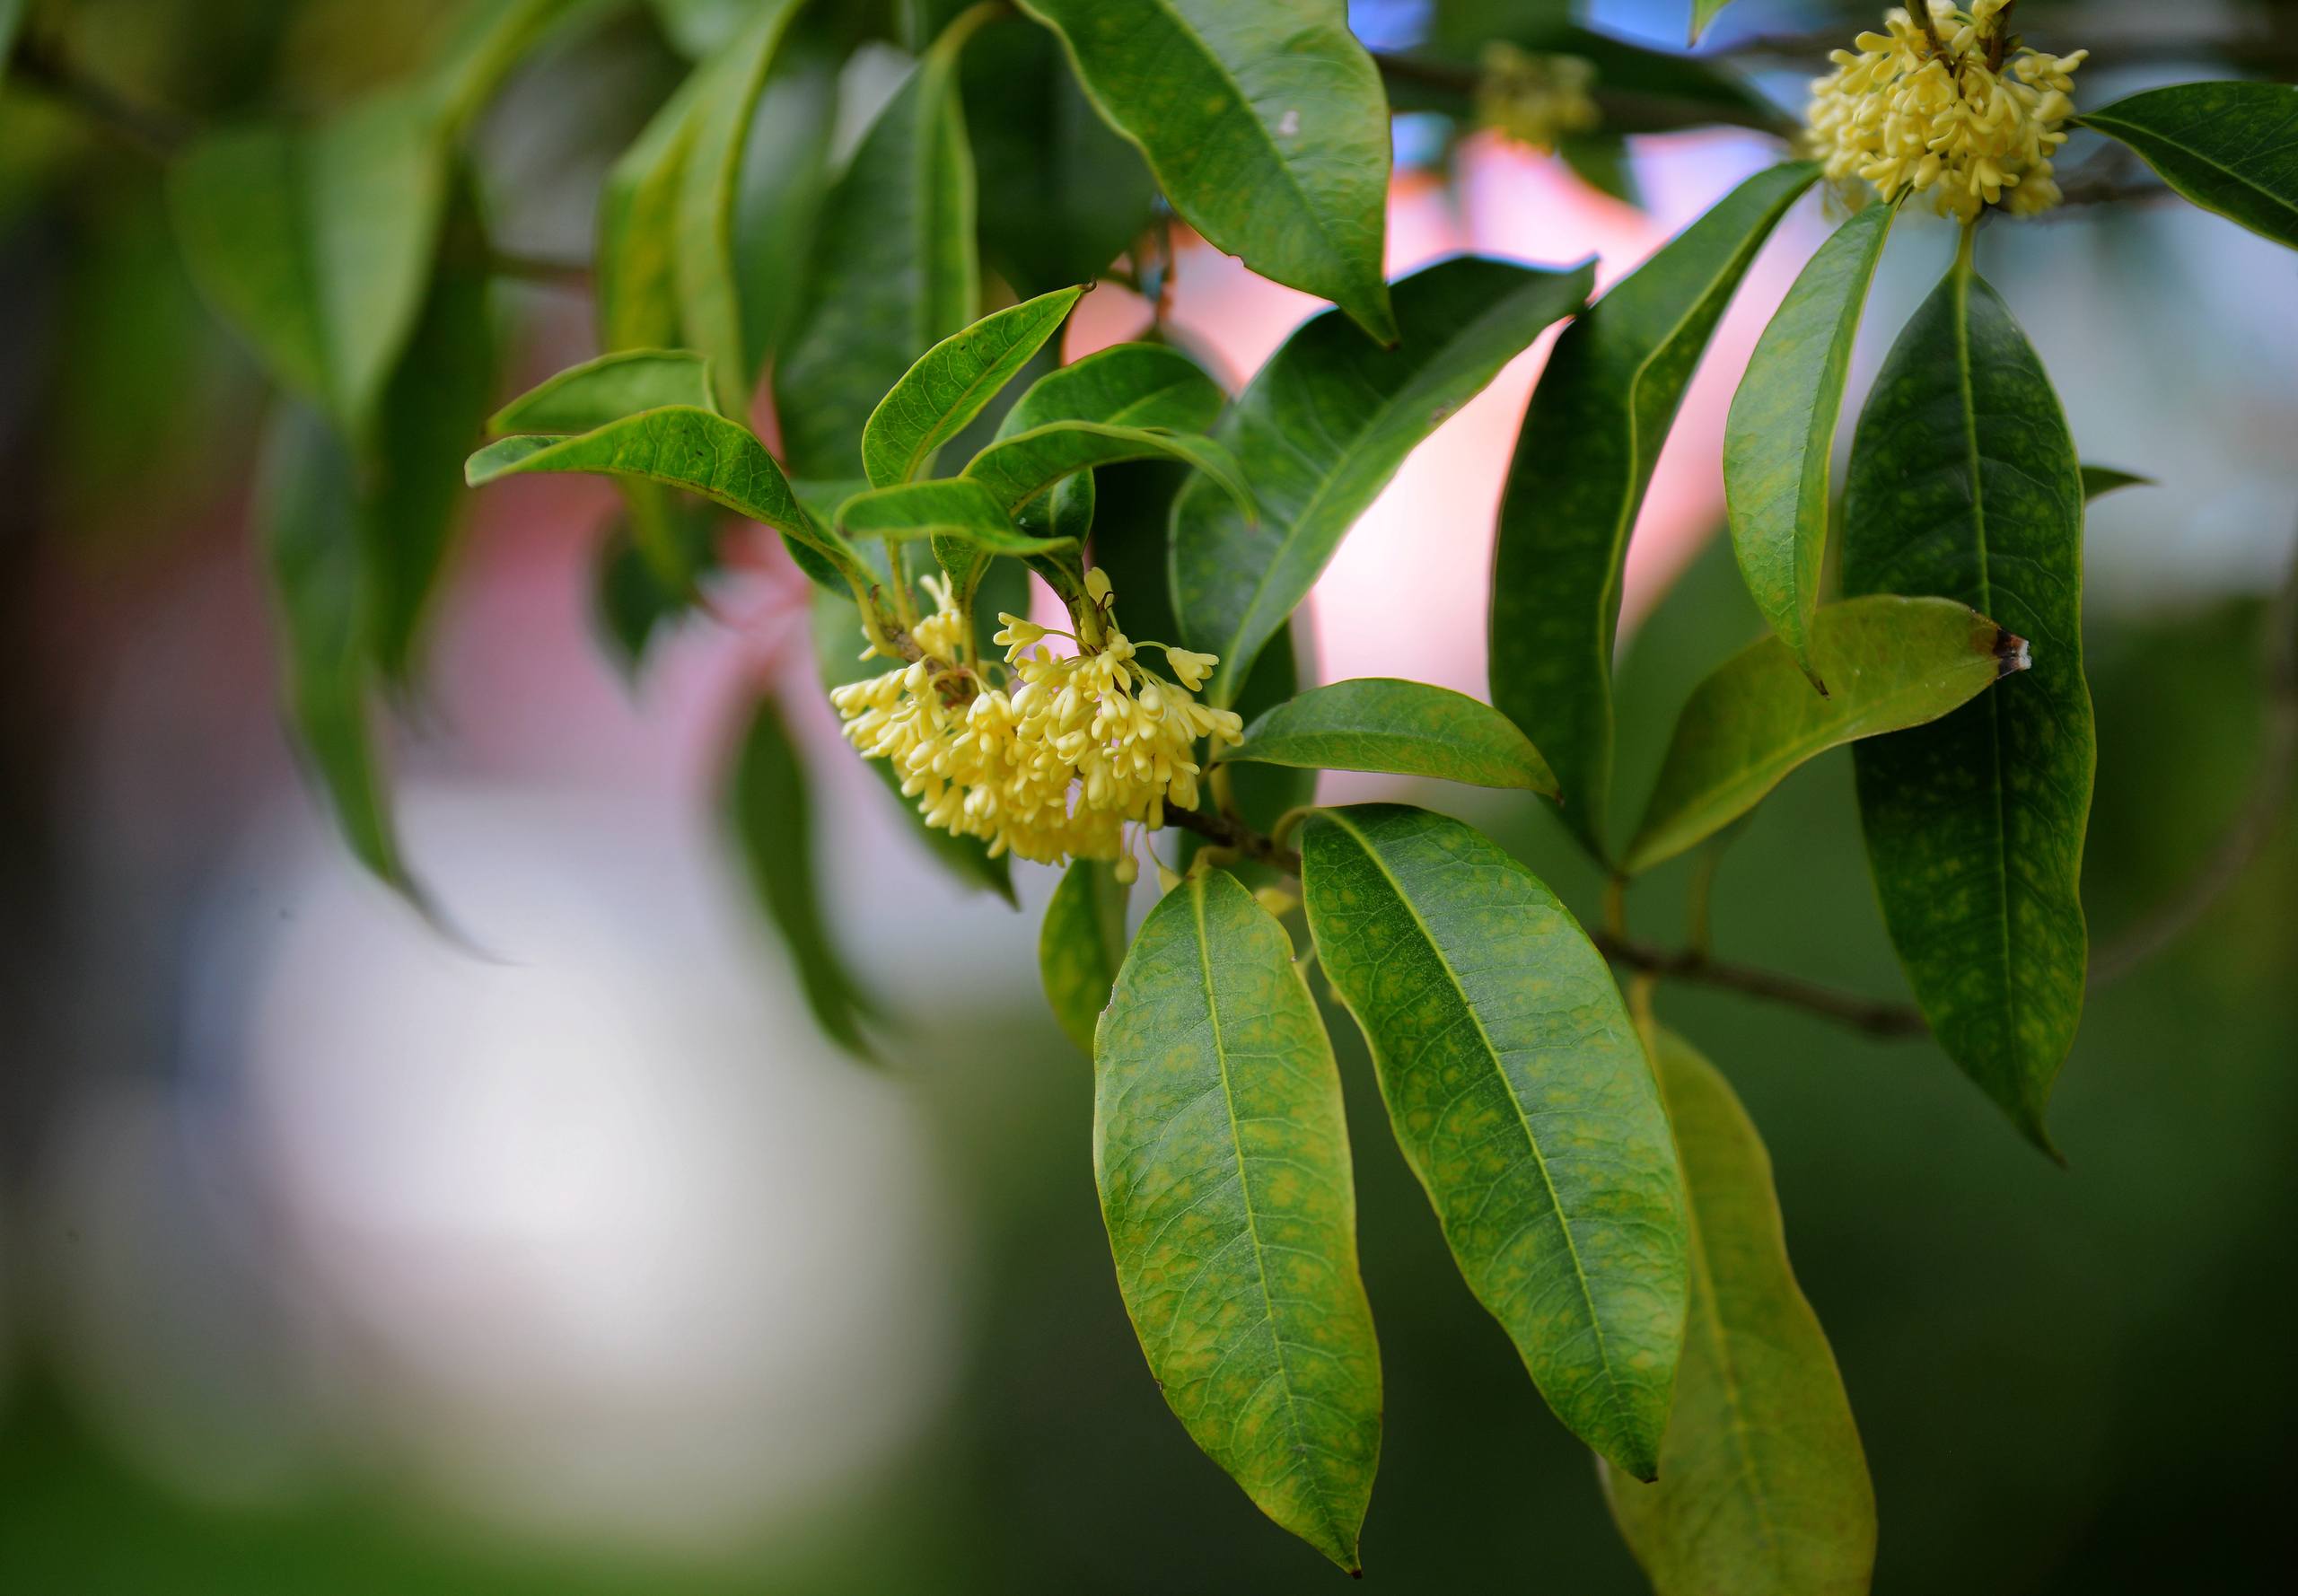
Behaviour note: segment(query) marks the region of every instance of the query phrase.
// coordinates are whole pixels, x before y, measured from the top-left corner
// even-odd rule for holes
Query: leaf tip
[[[1995,630],[1992,650],[1997,664],[1996,680],[2032,667],[2031,648],[2027,640],[1999,627]]]

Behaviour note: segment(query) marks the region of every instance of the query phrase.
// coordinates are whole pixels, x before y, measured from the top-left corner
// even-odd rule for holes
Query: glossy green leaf
[[[2082,124],[2119,140],[2138,153],[2180,196],[2281,244],[2298,249],[2298,86],[2259,82],[2222,82],[2179,85],[2143,92],[2079,118]]]
[[[169,192],[176,229],[193,277],[217,312],[256,349],[269,372],[291,391],[322,407],[349,435],[363,437],[381,391],[421,311],[447,194],[446,154],[430,104],[419,92],[376,96],[311,130],[265,125],[217,132],[197,142],[170,168]]]
[[[2081,1015],[2088,943],[2078,884],[2096,754],[2082,650],[2083,494],[2079,464],[2060,406],[2039,361],[2000,297],[1973,273],[1967,255],[1911,319],[1881,372],[1855,436],[1847,487],[1842,583],[1846,593],[1935,593],[1971,605],[2031,644],[2032,670],[1933,725],[1860,744],[1854,755],[1867,848],[1886,922],[1916,998],[1943,1048],[2038,1144],[2048,1147],[2043,1110]]]
[[[1489,634],[1491,702],[1520,725],[1546,756],[1561,784],[1566,823],[1592,853],[1602,856],[1613,753],[1611,671],[1627,544],[1661,451],[1695,370],[1728,303],[1771,230],[1818,174],[1816,165],[1793,162],[1750,177],[1567,327],[1548,360],[1522,424],[1499,512]]]
[[[1018,908],[1009,855],[989,856],[987,843],[925,825],[914,800],[899,794],[900,777],[886,759],[871,759],[863,762],[881,780],[890,800],[901,809],[909,832],[948,874],[969,890],[991,891]],[[811,627],[816,659],[825,690],[883,672],[892,663],[880,657],[860,658],[864,639],[860,611],[851,597],[818,588],[812,594]],[[992,606],[1015,609],[1026,604],[1026,592],[991,594],[986,583],[982,598]],[[977,630],[984,636],[997,624],[989,618]]]
[[[1861,315],[1898,207],[1879,203],[1851,217],[1821,246],[1800,275],[1759,341],[1730,408],[1723,459],[1731,532],[1741,571],[1759,610],[1820,691],[1826,688],[1811,658],[1811,622],[1819,600],[1833,503],[1829,477],[1845,386]]]
[[[685,350],[636,349],[611,353],[560,372],[497,411],[486,424],[492,434],[587,432],[645,410],[671,407],[715,408],[706,362],[700,355]]]
[[[595,295],[601,345],[609,350],[673,346],[682,342],[676,265],[680,193],[684,165],[695,141],[710,72],[697,68],[648,122],[639,136],[610,170],[600,200],[595,270]]]
[[[1393,1127],[1469,1287],[1508,1332],[1542,1394],[1565,1425],[1617,1466],[1645,1480],[1654,1475],[1682,1338],[1688,1285],[1686,1212],[1672,1141],[1645,1054],[1603,958],[1549,890],[1494,843],[1459,821],[1399,805],[1366,805],[1315,813],[1301,828],[1303,899],[1320,962],[1369,1040]]]
[[[1218,383],[1188,355],[1166,344],[1128,343],[1110,346],[1045,374],[1027,389],[999,424],[998,439],[1060,421],[1086,421],[1122,426],[1157,427],[1201,434],[1212,429],[1227,398]]]
[[[2082,491],[2086,503],[2127,487],[2158,486],[2154,479],[2115,468],[2085,464],[2081,467]]]
[[[1639,873],[1691,847],[1751,810],[1795,768],[1828,749],[1934,721],[2029,663],[2025,642],[1955,601],[1875,595],[1840,602],[1818,610],[1811,634],[1813,653],[1832,687],[1829,697],[1815,692],[1777,637],[1764,637],[1720,666],[1695,688],[1680,716],[1644,817],[1620,861],[1623,871]]]
[[[1008,510],[1017,510],[1068,476],[1102,464],[1162,457],[1182,460],[1216,482],[1250,513],[1253,498],[1232,454],[1209,437],[1168,430],[1069,420],[1047,423],[995,442],[970,460],[961,474],[985,484]]]
[[[989,315],[930,348],[884,396],[865,423],[861,447],[865,473],[873,487],[888,487],[929,473],[935,453],[960,433],[1055,334],[1084,289],[1073,286],[1039,296]]]
[[[1642,1485],[1605,1468],[1602,1481],[1615,1521],[1659,1596],[1866,1596],[1878,1539],[1873,1490],[1843,1382],[1822,1329],[1791,1271],[1769,1159],[1755,1127],[1724,1076],[1680,1038],[1660,1030],[1653,1053],[1679,1150],[1691,1214],[1692,1290],[1683,1355],[1656,1484]]]
[[[1022,294],[1039,293],[1098,278],[1153,225],[1156,188],[1140,153],[1102,122],[1082,91],[1056,39],[1046,30],[1018,20],[985,30],[967,48],[962,68],[969,136],[979,173],[979,228],[986,261]]]
[[[747,427],[696,408],[671,407],[632,416],[585,434],[566,437],[525,434],[504,438],[473,454],[466,466],[466,480],[474,488],[517,473],[575,472],[603,474],[685,489],[770,527],[826,559],[836,570],[866,587],[873,576],[841,538],[820,523],[800,504],[773,459]]]
[[[1128,887],[1116,880],[1113,867],[1104,861],[1080,859],[1068,865],[1047,906],[1037,947],[1041,980],[1051,1009],[1066,1033],[1089,1058],[1092,1056],[1097,1023],[1108,1004],[1127,949],[1126,915]]]
[[[787,460],[801,475],[831,477],[853,470],[868,417],[920,355],[973,320],[978,291],[974,227],[975,180],[955,86],[957,56],[976,21],[944,32],[881,112],[822,206],[808,299],[776,364],[773,385]]]
[[[754,113],[800,0],[768,0],[758,7],[738,37],[706,66],[689,145],[680,168],[677,202],[677,246],[672,266],[683,333],[681,341],[700,351],[710,362],[719,410],[735,417],[748,414],[752,376],[741,320],[741,300],[735,254],[735,222],[741,162]]]
[[[859,1057],[873,1057],[860,1027],[875,1006],[847,969],[836,947],[824,916],[816,876],[811,809],[803,762],[774,698],[761,697],[734,757],[728,800],[736,838],[759,900],[790,951],[806,1003],[826,1035]]]
[[[1230,704],[1261,646],[1305,597],[1343,538],[1416,447],[1548,326],[1583,304],[1593,276],[1590,267],[1552,273],[1474,256],[1443,261],[1395,284],[1394,300],[1401,342],[1383,351],[1338,315],[1325,313],[1302,325],[1262,368],[1219,425],[1215,435],[1239,457],[1261,509],[1256,522],[1199,484],[1185,488],[1174,513],[1171,584],[1188,645],[1221,658],[1206,695],[1215,704]]]
[[[497,344],[476,197],[460,176],[446,241],[417,322],[376,405],[370,453],[359,487],[359,512],[370,641],[376,664],[386,678],[403,686],[411,680],[417,636],[444,575],[454,535],[469,505],[460,471],[464,459],[481,438],[484,417],[495,397]]]
[[[803,241],[813,237],[832,178],[840,78],[852,50],[848,31],[857,19],[837,8],[816,6],[801,11],[781,42],[752,113],[739,171],[732,228],[732,250],[747,377],[752,383],[786,338],[801,307],[815,263]]]
[[[1246,727],[1242,742],[1220,753],[1220,760],[1406,775],[1555,794],[1554,780],[1544,760],[1514,724],[1495,710],[1458,692],[1420,682],[1377,678],[1346,680],[1311,689],[1259,715]]]
[[[325,789],[340,831],[355,857],[379,878],[408,893],[415,891],[400,853],[372,717],[373,671],[366,585],[356,496],[357,471],[349,450],[318,413],[290,401],[280,406],[269,426],[258,514],[260,539],[278,625],[285,710],[312,776]]]
[[[1374,1329],[1358,1268],[1353,1171],[1338,1074],[1328,1038],[1284,930],[1233,877],[1215,870],[1190,876],[1153,908],[1126,958],[1095,1041],[1095,1173],[1122,1294],[1154,1378],[1191,1438],[1275,1521],[1351,1572],[1378,1458],[1382,1386]]]
[[[838,509],[838,530],[852,537],[874,537],[898,541],[953,539],[993,554],[1022,555],[1048,553],[1074,546],[1069,539],[1036,539],[1019,533],[1001,500],[979,481],[960,478],[906,483],[864,492],[846,500]]]
[[[1340,0],[1021,0],[1022,8],[1058,32],[1091,101],[1110,126],[1139,147],[1175,210],[1214,245],[1266,276],[1336,303],[1380,342],[1398,338],[1381,267],[1390,148],[1388,109],[1376,67],[1352,34]]]

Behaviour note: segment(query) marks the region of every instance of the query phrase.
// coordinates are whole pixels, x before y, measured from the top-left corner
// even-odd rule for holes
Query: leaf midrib
[[[2180,141],[2179,136],[2110,116],[2095,114],[2077,119],[2091,127],[2128,143],[2132,134],[2160,140],[2162,144],[2204,164],[2252,193],[2257,194],[2288,215],[2294,223],[2298,223],[2298,206],[2204,152]]]
[[[1513,1083],[1501,1061],[1502,1055],[1426,921],[1378,851],[1355,824],[1336,811],[1325,811],[1322,816],[1350,836],[1389,885],[1399,904],[1407,911],[1456,994],[1520,1122],[1566,1246],[1606,1381],[1616,1395],[1620,1383],[1609,1356],[1608,1343],[1568,1215],[1557,1192],[1544,1153]]]
[[[1287,1425],[1292,1434],[1294,1453],[1309,1477],[1319,1507],[1337,1548],[1347,1548],[1355,1544],[1335,1514],[1320,1473],[1306,1461],[1309,1445],[1298,1412],[1294,1379],[1285,1353],[1285,1337],[1275,1313],[1265,1257],[1238,1127],[1238,1117],[1231,1082],[1228,1049],[1221,1023],[1204,907],[1208,878],[1198,875],[1188,887],[1209,1029],[1221,1082],[1225,1116],[1248,1232],[1253,1243],[1255,1280],[1263,1302],[1264,1312],[1285,1392]]]

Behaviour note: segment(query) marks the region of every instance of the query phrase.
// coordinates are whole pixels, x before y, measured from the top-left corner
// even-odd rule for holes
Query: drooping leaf
[[[800,504],[774,460],[747,427],[697,408],[671,407],[631,416],[588,433],[566,437],[522,434],[499,440],[469,457],[465,480],[475,488],[513,474],[544,472],[597,473],[685,489],[776,530],[794,545],[806,548],[852,581],[868,586],[873,575],[835,531],[823,526]]]
[[[1018,556],[1049,553],[1074,546],[1069,539],[1036,539],[1019,532],[999,498],[978,480],[960,478],[917,481],[864,492],[846,501],[838,509],[839,531],[852,537],[875,537],[901,542],[920,539],[953,540],[989,553]]]
[[[1862,1446],[1830,1346],[1791,1268],[1767,1153],[1725,1078],[1678,1036],[1659,1030],[1653,1051],[1681,1162],[1691,1216],[1692,1290],[1683,1355],[1656,1484],[1642,1485],[1605,1468],[1602,1484],[1616,1522],[1659,1596],[1866,1596],[1877,1540],[1875,1502]]]
[[[673,407],[715,409],[706,362],[700,355],[686,350],[636,349],[611,353],[560,372],[500,409],[486,425],[491,434],[587,432],[645,410]]]
[[[1641,823],[1620,860],[1623,871],[1638,873],[1680,854],[1749,812],[1792,771],[1827,749],[1934,721],[2029,663],[2024,642],[1954,600],[1877,595],[1846,601],[1818,610],[1810,634],[1813,658],[1829,675],[1830,696],[1816,693],[1778,637],[1764,637],[1717,668],[1695,688],[1681,713]]]
[[[2032,670],[1936,723],[1860,744],[1854,755],[1866,846],[1888,927],[1918,1001],[1943,1049],[2043,1147],[2045,1105],[2080,1018],[2088,943],[2078,882],[2096,757],[2091,705],[2083,669],[2081,622],[2083,495],[2079,462],[2049,379],[2002,299],[1971,270],[1968,251],[1902,332],[1870,397],[1855,438],[1847,487],[1843,582],[1846,593],[1935,593],[1971,605],[2031,644]]]
[[[853,48],[848,32],[857,19],[838,9],[817,5],[801,9],[780,43],[750,118],[748,139],[741,159],[732,224],[732,253],[747,377],[752,383],[785,341],[804,298],[815,262],[803,241],[813,238],[830,182],[840,76]]]
[[[1702,34],[1720,12],[1729,4],[1731,0],[1694,0],[1688,42],[1697,45]]]
[[[761,697],[736,752],[729,787],[730,810],[738,844],[760,902],[791,952],[803,996],[824,1034],[860,1058],[873,1058],[861,1022],[876,1009],[838,954],[822,909],[816,875],[811,801],[802,759],[773,697]]]
[[[1213,479],[1251,513],[1252,496],[1232,454],[1212,438],[1156,427],[1141,427],[1070,420],[1048,423],[996,441],[970,460],[961,475],[983,483],[1008,510],[1017,510],[1068,476],[1103,464],[1162,457],[1182,460]]]
[[[689,145],[680,169],[677,203],[677,247],[672,263],[683,340],[709,360],[719,410],[735,417],[748,414],[752,376],[741,320],[741,300],[735,254],[735,224],[741,162],[757,106],[800,0],[765,0],[733,41],[706,63]]]
[[[461,463],[482,435],[482,421],[495,396],[496,338],[477,207],[467,177],[458,176],[447,237],[417,322],[377,403],[370,453],[361,481],[359,514],[372,650],[383,677],[403,686],[412,679],[417,635],[444,574],[453,537],[469,503],[461,478]]]
[[[885,395],[869,417],[861,441],[865,473],[873,485],[882,489],[929,472],[935,453],[965,427],[1055,334],[1084,289],[1071,287],[1045,294],[987,316],[931,347]]]
[[[1263,714],[1247,726],[1242,743],[1223,750],[1220,760],[1417,776],[1490,787],[1523,789],[1554,796],[1554,780],[1545,762],[1515,725],[1495,711],[1462,694],[1425,683],[1377,678],[1346,680],[1311,689]]]
[[[2085,464],[2081,467],[2082,491],[2086,503],[2127,487],[2157,485],[2154,479],[2115,468]]]
[[[1779,164],[1748,180],[1574,320],[1559,338],[1525,416],[1500,508],[1489,632],[1491,698],[1540,749],[1561,783],[1566,823],[1590,851],[1601,857],[1612,762],[1611,666],[1627,543],[1660,452],[1694,372],[1729,301],[1775,224],[1819,173],[1812,163]]]
[[[1342,539],[1417,446],[1551,324],[1585,303],[1592,268],[1544,271],[1488,259],[1464,257],[1438,263],[1394,285],[1399,344],[1383,351],[1337,314],[1325,313],[1302,325],[1262,368],[1220,423],[1214,434],[1238,456],[1262,513],[1256,522],[1201,484],[1186,487],[1174,511],[1172,574],[1175,602],[1188,646],[1221,658],[1206,695],[1215,704],[1231,704],[1260,647],[1307,594]]]
[[[682,341],[676,263],[680,193],[685,163],[695,141],[710,71],[698,67],[653,116],[627,151],[610,168],[600,200],[595,272],[595,296],[601,346],[609,350],[674,346]]]
[[[266,125],[224,130],[203,137],[170,168],[169,192],[176,229],[194,279],[219,314],[254,347],[269,373],[295,395],[320,405],[350,437],[364,437],[378,398],[421,311],[447,193],[446,152],[426,97],[410,91],[375,96],[313,129]]]
[[[258,515],[261,544],[278,626],[285,711],[311,775],[325,791],[340,830],[355,857],[378,877],[412,897],[416,891],[401,856],[371,715],[373,677],[355,462],[347,447],[320,415],[290,400],[282,404],[270,422]]]
[[[800,475],[833,477],[853,470],[866,421],[880,399],[928,348],[973,320],[978,295],[974,212],[975,180],[955,86],[955,65],[965,39],[986,13],[944,32],[881,112],[823,204],[807,299],[776,364],[773,383],[786,457]]]
[[[2137,153],[2176,193],[2286,247],[2298,246],[2298,86],[2259,82],[2222,82],[2178,85],[2142,92],[2077,118],[2082,124],[2118,140]]]
[[[989,856],[987,843],[925,825],[914,799],[900,794],[900,776],[885,759],[864,761],[883,784],[888,794],[905,814],[909,830],[943,870],[970,890],[989,890],[1018,908],[1008,855]],[[811,595],[813,642],[825,690],[881,673],[895,663],[881,658],[859,659],[864,636],[859,609],[849,596],[818,588]],[[1015,609],[1026,604],[1026,596],[1008,593],[992,599],[986,583],[983,597],[996,607]],[[982,630],[994,629],[994,618]]]
[[[1817,688],[1827,689],[1811,658],[1810,626],[1819,598],[1833,500],[1829,475],[1844,390],[1859,321],[1897,207],[1876,204],[1851,217],[1823,244],[1800,275],[1759,341],[1729,411],[1723,460],[1731,531],[1741,570],[1758,608]]]
[[[1644,1050],[1603,958],[1554,895],[1521,864],[1463,823],[1408,807],[1368,804],[1313,814],[1302,827],[1302,896],[1320,961],[1368,1039],[1397,1139],[1435,1207],[1448,1243],[1471,1290],[1507,1330],[1542,1394],[1565,1425],[1617,1466],[1645,1480],[1654,1475],[1681,1343],[1688,1285],[1686,1217],[1673,1143]]]
[[[673,589],[661,579],[625,522],[613,528],[601,543],[593,567],[592,598],[593,617],[612,657],[627,680],[636,681],[656,637],[689,613],[696,604],[693,588]],[[715,507],[664,494],[673,535],[679,539],[684,567],[706,574],[713,566]]]
[[[1024,391],[998,425],[999,440],[1059,421],[1086,421],[1123,426],[1156,427],[1199,434],[1212,429],[1227,398],[1217,382],[1188,354],[1164,344],[1127,343],[1103,349],[1045,374]]]
[[[1018,22],[985,30],[966,51],[962,72],[969,136],[980,176],[979,229],[986,261],[1022,294],[1039,293],[1097,278],[1152,225],[1156,187],[1137,150],[1111,130],[1093,111],[1055,39],[1047,30]]]
[[[1348,30],[1345,7],[1332,0],[1022,0],[1022,9],[1057,31],[1094,107],[1110,126],[1139,147],[1174,208],[1212,244],[1267,277],[1336,303],[1379,342],[1398,338],[1381,270],[1390,144],[1388,109],[1376,66]]]
[[[1070,864],[1047,906],[1037,948],[1041,980],[1051,1009],[1066,1033],[1091,1059],[1098,1021],[1110,998],[1126,952],[1127,885],[1117,881],[1112,865],[1103,861],[1081,859]]]
[[[1215,870],[1193,875],[1158,902],[1127,955],[1095,1040],[1095,1172],[1120,1288],[1153,1376],[1191,1438],[1275,1521],[1350,1571],[1380,1451],[1381,1385],[1377,1343],[1357,1264],[1353,1173],[1338,1075],[1329,1042],[1284,930],[1233,877]]]

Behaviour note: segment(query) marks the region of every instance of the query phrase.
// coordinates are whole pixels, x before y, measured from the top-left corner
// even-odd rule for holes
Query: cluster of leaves
[[[2077,881],[2094,758],[2080,632],[2082,506],[2092,489],[2041,365],[1969,249],[1902,332],[1856,425],[1840,513],[1840,597],[1827,601],[1832,455],[1854,338],[1895,212],[1862,211],[1816,253],[1764,335],[1732,409],[1724,461],[1735,549],[1770,631],[1694,689],[1634,832],[1612,843],[1613,653],[1627,541],[1686,387],[1755,254],[1818,174],[1793,160],[1755,175],[1592,305],[1592,270],[1455,258],[1390,284],[1381,270],[1391,101],[1337,0],[1047,0],[877,10],[785,0],[654,0],[695,66],[609,176],[593,265],[601,355],[498,410],[468,463],[496,385],[487,231],[462,146],[495,85],[538,43],[616,9],[605,0],[478,0],[422,75],[314,125],[232,128],[198,140],[170,173],[180,245],[208,299],[259,353],[280,388],[263,508],[293,720],[358,855],[410,894],[373,747],[373,700],[408,685],[467,482],[561,471],[612,477],[624,503],[598,572],[600,609],[631,662],[712,576],[719,510],[776,530],[812,582],[827,680],[850,680],[858,635],[905,653],[918,561],[932,559],[975,616],[1021,607],[1031,572],[1080,606],[1088,561],[1117,573],[1130,626],[1221,658],[1206,696],[1249,720],[1186,827],[1193,862],[1128,938],[1127,894],[1106,863],[1073,864],[1048,906],[1040,962],[1055,1013],[1095,1061],[1094,1164],[1120,1285],[1153,1372],[1185,1428],[1271,1518],[1351,1569],[1381,1443],[1381,1360],[1356,1260],[1351,1153],[1331,1046],[1291,932],[1250,874],[1293,873],[1313,960],[1370,1042],[1392,1127],[1468,1281],[1563,1423],[1598,1454],[1620,1528],[1661,1592],[1865,1589],[1875,1505],[1840,1377],[1790,1271],[1763,1146],[1723,1077],[1618,983],[1602,946],[1530,870],[1464,821],[1414,806],[1309,809],[1316,769],[1384,772],[1526,792],[1548,802],[1618,885],[1729,832],[1802,763],[1849,742],[1883,916],[1939,1045],[2035,1141],[2081,1011],[2086,952]],[[1500,512],[1489,618],[1492,706],[1407,680],[1301,684],[1294,617],[1349,528],[1432,430],[1558,321],[1566,322],[1525,417]],[[1330,301],[1233,397],[1170,341],[1128,343],[1057,368],[1046,354],[1087,284],[1108,275],[1152,289],[1159,206],[1260,273]],[[2218,83],[2151,92],[2086,117],[2197,203],[2298,247],[2298,89]],[[874,1004],[837,958],[815,891],[804,772],[780,706],[756,705],[732,772],[748,859],[825,1030],[863,1051]],[[1603,69],[1609,137],[1636,111],[1765,127],[1777,113],[1707,66],[1575,31],[1567,44]],[[848,59],[882,36],[906,43],[915,63],[838,168],[828,156]],[[1011,897],[1006,862],[920,828],[952,872]],[[769,364],[780,458],[746,419]],[[1438,46],[1479,30],[1440,6]],[[1445,75],[1389,72],[1441,99]]]

